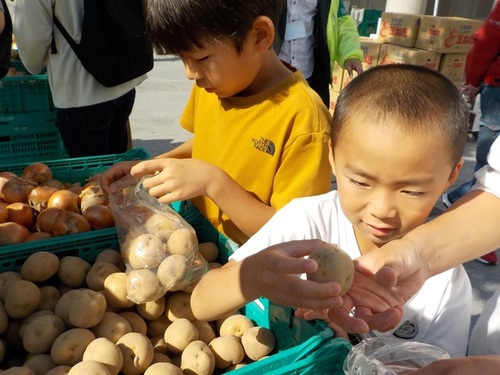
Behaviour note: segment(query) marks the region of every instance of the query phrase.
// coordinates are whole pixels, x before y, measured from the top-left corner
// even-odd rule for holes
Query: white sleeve
[[[488,155],[488,165],[487,165],[480,169],[475,173],[475,177],[477,181],[476,185],[473,186],[472,190],[482,190],[491,193],[500,198],[500,138],[497,138],[492,145]]]

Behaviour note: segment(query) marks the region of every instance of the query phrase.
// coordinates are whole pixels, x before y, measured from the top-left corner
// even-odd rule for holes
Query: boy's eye
[[[199,62],[207,60],[209,56],[207,55],[208,56],[198,57],[194,59]]]
[[[356,180],[350,179],[351,183],[355,185],[355,186],[362,187],[369,187],[369,184],[361,182]]]
[[[407,190],[402,190],[401,192],[406,195],[407,195],[415,197],[419,197],[425,194],[424,193],[424,192],[413,191]]]

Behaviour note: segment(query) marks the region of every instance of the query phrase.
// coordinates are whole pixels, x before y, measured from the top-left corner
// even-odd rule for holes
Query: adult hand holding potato
[[[112,183],[121,179],[127,176],[131,178],[130,173],[131,168],[140,161],[135,160],[133,161],[127,161],[116,163],[101,174],[99,181],[101,188],[106,196],[117,192],[111,187]]]

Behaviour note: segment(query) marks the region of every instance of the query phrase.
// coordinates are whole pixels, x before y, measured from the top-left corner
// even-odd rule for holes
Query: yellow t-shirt
[[[247,191],[269,206],[279,209],[294,198],[325,193],[331,189],[331,168],[328,161],[328,141],[330,136],[331,116],[318,95],[310,88],[300,72],[296,70],[293,74],[268,91],[250,97],[234,97],[222,99],[194,85],[188,102],[180,120],[181,126],[194,134],[192,157],[208,162],[222,169],[227,173]],[[212,200],[205,196],[192,198],[193,203],[215,228],[238,244],[244,243],[248,238],[219,208]]]

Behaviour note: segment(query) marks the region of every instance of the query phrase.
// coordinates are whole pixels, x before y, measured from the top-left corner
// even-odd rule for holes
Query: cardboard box
[[[336,63],[335,62],[332,74],[332,80],[331,89],[336,92],[340,92],[342,88],[343,69]]]
[[[337,100],[340,94],[341,93],[334,91],[330,86],[330,101],[329,110],[332,115],[334,115],[333,114]]]
[[[352,80],[353,79],[357,76],[357,72],[355,71],[353,71],[352,76],[352,78],[350,77],[346,69],[344,69],[343,74],[342,85],[342,89],[344,89]]]
[[[445,76],[455,83],[461,83],[464,78],[464,73],[467,54],[465,53],[448,53],[443,55],[442,53],[439,66],[438,71]]]
[[[403,63],[424,66],[434,70],[438,70],[441,54],[435,52],[389,44],[382,44],[381,46],[378,65],[393,64],[401,64]]]
[[[415,47],[431,51],[443,53],[467,53],[473,45],[473,38],[474,34],[484,21],[457,17],[425,16],[422,17]]]
[[[399,45],[409,47],[414,47],[419,29],[420,21],[422,16],[420,15],[387,12],[383,12],[381,16],[381,26],[379,32],[378,37],[381,42]]]
[[[365,71],[373,67],[378,65],[380,49],[382,43],[377,40],[372,39],[365,37],[360,37],[361,50],[363,51],[363,60],[362,64]]]

